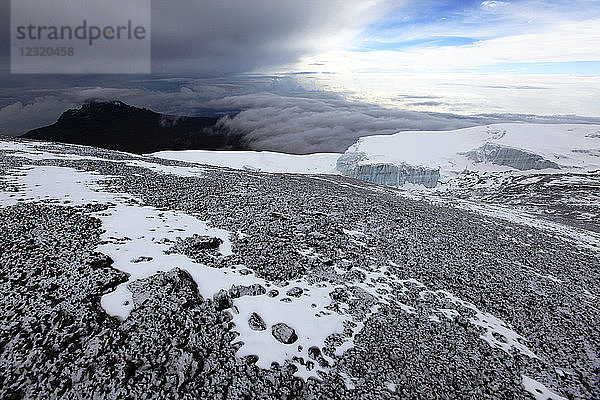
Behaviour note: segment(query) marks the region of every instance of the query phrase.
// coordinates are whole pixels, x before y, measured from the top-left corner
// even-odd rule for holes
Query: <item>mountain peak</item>
[[[27,138],[93,146],[135,153],[147,153],[165,150],[243,150],[247,149],[242,142],[240,133],[232,134],[217,124],[217,118],[209,117],[186,117],[162,114],[143,108],[132,106],[118,100],[108,101],[89,100],[76,109],[70,109],[64,112],[54,124],[30,131],[22,136]]]
[[[111,101],[88,100],[77,109],[70,109],[61,114],[58,120],[63,121],[75,118],[108,117],[123,116],[148,113],[158,115],[160,115],[144,108],[138,108],[117,100]]]

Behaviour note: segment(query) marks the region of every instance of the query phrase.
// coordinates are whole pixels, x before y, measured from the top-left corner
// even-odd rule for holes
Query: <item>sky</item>
[[[600,0],[499,1],[381,0],[291,0],[152,1],[152,75],[14,75],[9,73],[10,8],[7,0],[1,0],[0,13],[0,134],[16,135],[55,121],[60,113],[90,98],[118,99],[158,111],[182,115],[228,115],[222,122],[248,133],[257,149],[304,152],[341,150],[358,137],[373,134],[387,134],[410,129],[452,129],[479,124],[514,120],[552,122],[600,122]]]
[[[596,0],[534,0],[500,1],[496,0],[474,1],[469,0],[452,1],[408,0],[401,2],[387,2],[381,7],[387,7],[387,11],[370,24],[355,38],[350,48],[334,50],[324,57],[331,57],[331,63],[338,62],[354,70],[428,72],[494,72],[511,73],[521,71],[532,73],[567,73],[599,74],[600,70],[600,33],[597,28],[600,21],[600,2]]]

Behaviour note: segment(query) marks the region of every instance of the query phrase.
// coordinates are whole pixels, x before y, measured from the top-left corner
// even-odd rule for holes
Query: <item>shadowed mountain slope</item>
[[[64,112],[54,124],[30,131],[22,136],[26,138],[92,146],[135,153],[146,153],[164,150],[202,149],[207,150],[237,150],[246,149],[240,134],[232,134],[217,124],[217,118],[201,117],[184,117],[161,114],[145,109],[131,106],[119,101],[111,102],[90,102],[83,105],[78,109],[71,109]]]

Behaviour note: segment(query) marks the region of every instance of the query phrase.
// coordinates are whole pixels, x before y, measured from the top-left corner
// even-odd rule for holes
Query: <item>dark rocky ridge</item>
[[[145,109],[130,106],[120,101],[106,102],[91,101],[83,105],[78,109],[71,109],[63,113],[53,125],[32,130],[21,136],[26,138],[98,147],[140,154],[164,150],[186,150],[190,149],[207,150],[243,150],[247,148],[240,133],[231,133],[218,124],[218,118],[202,117],[184,117],[161,114]]]

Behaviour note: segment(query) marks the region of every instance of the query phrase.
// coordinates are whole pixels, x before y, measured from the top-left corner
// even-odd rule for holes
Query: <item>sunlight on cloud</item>
[[[490,65],[513,63],[593,61],[600,60],[600,32],[597,28],[600,24],[600,19],[575,23],[571,22],[554,25],[551,30],[540,33],[515,35],[480,41],[468,45],[433,47],[429,46],[411,48],[403,50],[378,50],[359,52],[345,50],[328,52],[307,58],[303,64],[313,63],[317,60],[325,60],[328,70],[346,73],[353,73],[369,71],[391,72],[412,71],[450,72],[467,69],[471,70]]]
[[[393,9],[394,15],[385,16],[352,42],[348,42],[345,47],[306,56],[297,64],[287,66],[288,70],[315,71],[324,88],[341,91],[363,101],[371,101],[388,106],[430,111],[465,113],[491,112],[598,115],[595,98],[600,94],[600,78],[597,71],[600,58],[600,3],[595,1],[583,1],[542,3],[531,1],[515,2],[487,0],[468,8],[464,3],[441,7],[441,2],[408,2]],[[398,94],[425,97],[435,95],[439,99],[408,102],[397,98]],[[420,21],[417,17],[424,9],[438,17]]]

